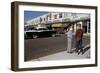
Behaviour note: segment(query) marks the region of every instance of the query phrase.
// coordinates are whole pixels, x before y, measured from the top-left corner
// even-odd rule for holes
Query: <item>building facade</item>
[[[28,21],[25,23],[25,27],[30,27],[28,26],[32,27],[30,26],[35,27],[46,27],[50,29],[53,29],[58,31],[58,33],[63,33],[64,29],[66,29],[70,26],[73,26],[73,31],[76,31],[76,26],[77,24],[81,24],[81,27],[84,31],[84,33],[89,34],[90,32],[90,14],[77,13],[73,13],[59,12],[49,12],[45,14],[41,16],[40,16]]]

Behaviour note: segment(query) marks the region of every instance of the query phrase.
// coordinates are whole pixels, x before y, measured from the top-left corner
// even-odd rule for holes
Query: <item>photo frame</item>
[[[69,68],[86,67],[90,67],[97,66],[97,7],[95,6],[74,5],[64,4],[56,4],[44,3],[26,2],[20,2],[16,1],[11,3],[11,70],[16,71],[38,70],[53,69]],[[74,33],[72,34],[75,35],[78,23],[79,24],[81,24],[81,29],[82,27],[83,31],[85,37],[83,37],[83,44],[85,48],[84,52],[83,54],[73,53],[67,53],[66,50],[68,42],[68,40],[65,33],[67,29],[69,29],[71,25]],[[33,29],[33,27],[48,27],[49,30],[43,29],[41,30],[37,28],[37,29]],[[44,34],[39,33],[44,31],[51,31],[46,33],[48,35],[50,35],[50,37],[44,37],[45,34],[43,33]],[[34,30],[34,32],[38,32],[37,35],[33,36],[33,31]],[[54,35],[54,30],[56,30],[56,35]],[[26,40],[26,33],[27,33],[28,37]],[[28,28],[32,27],[30,30],[26,30],[26,29],[30,29]],[[59,28],[60,30],[59,32],[56,28]],[[72,43],[76,44],[73,41],[72,40]],[[30,31],[32,34],[32,35],[29,33]],[[42,35],[43,35],[43,37],[39,37]],[[75,46],[74,47],[75,50]]]

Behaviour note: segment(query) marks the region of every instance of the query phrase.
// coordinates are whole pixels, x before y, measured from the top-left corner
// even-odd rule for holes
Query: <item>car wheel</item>
[[[27,34],[24,34],[24,38],[27,39],[28,38]]]
[[[33,39],[37,38],[37,35],[33,35]]]
[[[52,37],[55,37],[57,35],[53,34],[52,33]]]

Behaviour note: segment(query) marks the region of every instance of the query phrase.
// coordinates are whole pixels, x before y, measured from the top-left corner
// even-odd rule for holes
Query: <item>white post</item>
[[[87,21],[87,35],[89,33],[88,28],[89,30],[89,21]]]
[[[74,25],[74,32],[76,32],[76,22]]]
[[[83,22],[81,20],[81,29],[83,29]]]

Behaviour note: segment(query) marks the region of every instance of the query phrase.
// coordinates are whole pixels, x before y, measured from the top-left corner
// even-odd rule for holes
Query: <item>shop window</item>
[[[45,22],[45,17],[44,20]]]
[[[57,19],[57,15],[54,15],[54,19]]]
[[[59,16],[59,18],[62,18],[62,13],[60,13]]]

